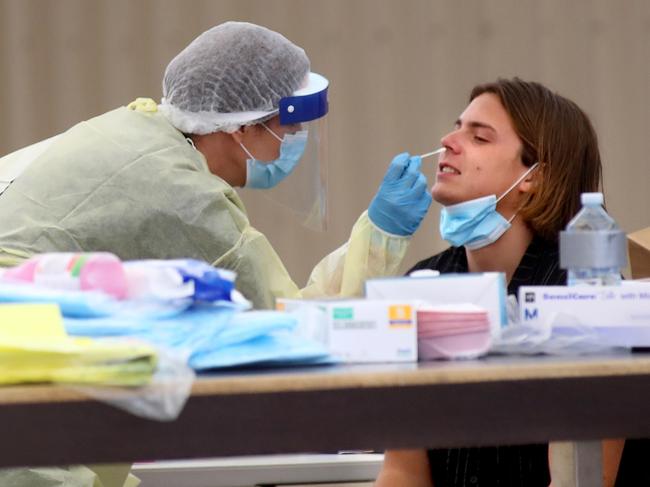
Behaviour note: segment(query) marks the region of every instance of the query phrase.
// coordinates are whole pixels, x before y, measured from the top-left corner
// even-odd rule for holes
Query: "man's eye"
[[[489,142],[488,140],[482,137],[474,135],[474,140],[478,141],[479,142],[484,143]]]

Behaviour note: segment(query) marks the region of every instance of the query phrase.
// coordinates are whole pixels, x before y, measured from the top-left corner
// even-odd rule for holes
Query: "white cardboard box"
[[[370,279],[366,283],[366,298],[371,299],[402,299],[421,300],[434,305],[442,304],[471,303],[481,307],[487,310],[490,322],[490,327],[493,337],[499,337],[501,327],[507,324],[505,275],[502,273],[490,272],[484,273],[443,274],[432,277],[401,277]]]
[[[577,324],[589,327],[605,345],[629,347],[650,347],[650,283],[628,281],[619,286],[522,286],[519,291],[520,317],[522,323],[541,326],[553,319],[554,329],[571,328]]]
[[[346,363],[413,362],[417,361],[417,333],[415,308],[410,300],[366,300],[362,299],[338,300],[303,300],[277,299],[277,308],[289,312],[296,312],[299,318],[301,331],[306,335],[323,343],[334,357]]]

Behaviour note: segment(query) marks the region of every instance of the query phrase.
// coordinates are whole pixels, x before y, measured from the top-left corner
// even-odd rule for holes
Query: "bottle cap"
[[[604,201],[603,193],[598,192],[591,193],[581,193],[581,202],[583,206],[590,206],[603,205]]]

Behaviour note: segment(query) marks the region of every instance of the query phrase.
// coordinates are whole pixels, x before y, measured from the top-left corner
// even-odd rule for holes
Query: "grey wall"
[[[317,260],[346,239],[357,216],[367,207],[393,154],[406,150],[419,153],[433,149],[464,107],[470,88],[476,83],[514,75],[542,82],[579,103],[592,118],[600,137],[605,167],[605,189],[609,210],[627,232],[650,225],[650,157],[650,2],[646,0],[504,1],[346,0],[239,0],[217,1],[175,0],[0,0],[0,155],[66,129],[73,123],[127,103],[138,96],[160,97],[160,80],[166,63],[194,37],[211,26],[226,20],[248,20],[279,31],[308,51],[314,70],[324,74],[331,80],[330,145],[330,228],[321,234],[302,229],[283,209],[270,206],[256,195],[245,195],[253,224],[268,235],[298,283],[302,283]],[[438,208],[434,205],[412,244],[404,267],[445,247],[437,232]],[[428,176],[433,177],[433,164],[429,163]]]

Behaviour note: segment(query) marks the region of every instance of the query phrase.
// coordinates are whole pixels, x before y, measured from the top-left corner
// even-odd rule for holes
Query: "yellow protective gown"
[[[151,99],[138,99],[127,107],[122,107],[77,125],[61,135],[36,157],[0,197],[0,266],[13,265],[31,254],[55,251],[110,251],[124,260],[151,258],[165,259],[185,257],[199,259],[237,272],[237,288],[259,308],[272,308],[276,297],[352,296],[361,294],[366,278],[396,274],[410,239],[385,233],[375,227],[364,212],[355,224],[348,242],[322,260],[314,269],[306,287],[299,290],[267,239],[250,225],[244,206],[234,189],[222,179],[210,173],[205,158],[165,118]],[[0,160],[0,167],[12,158],[11,154]]]
[[[159,113],[153,100],[140,99],[126,107],[119,108],[73,127],[42,149],[32,151],[37,154],[0,196],[0,266],[14,265],[35,253],[58,251],[109,251],[124,259],[192,257],[237,272],[237,288],[259,308],[272,308],[276,297],[352,296],[361,294],[366,278],[396,274],[406,251],[409,239],[384,233],[375,227],[364,213],[355,224],[348,242],[323,259],[314,269],[306,287],[300,290],[292,280],[280,259],[264,235],[251,227],[243,204],[232,187],[209,171],[204,157]],[[14,485],[106,487],[136,485],[137,480],[127,475],[128,465],[114,465],[90,470],[84,467],[0,470],[0,479],[11,479]],[[0,168],[16,159],[15,153],[0,159]]]

